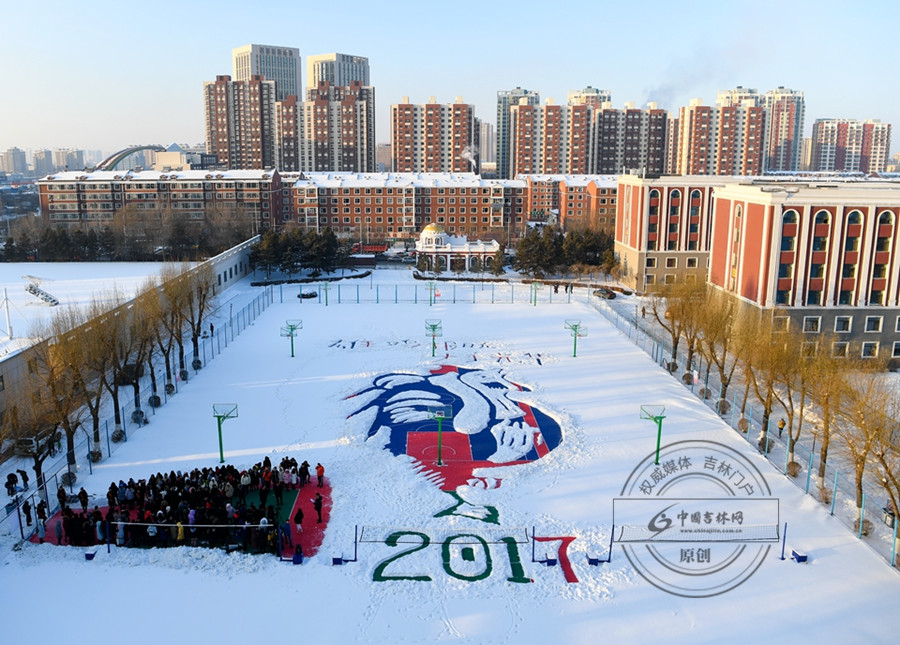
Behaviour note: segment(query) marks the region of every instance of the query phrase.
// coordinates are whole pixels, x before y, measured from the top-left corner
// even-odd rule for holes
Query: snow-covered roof
[[[554,182],[559,183],[563,182],[568,186],[586,186],[592,182],[599,186],[606,187],[615,187],[618,182],[618,176],[614,175],[574,174],[519,174],[516,178],[525,181],[530,180],[536,182]]]
[[[256,170],[176,170],[163,172],[152,170],[130,171],[113,170],[99,171],[69,171],[53,173],[44,177],[39,181],[46,182],[50,181],[67,182],[105,182],[126,180],[131,181],[153,181],[168,180],[201,181],[205,179],[258,180],[271,179],[276,171],[270,169],[264,170]]]
[[[400,188],[404,187],[425,188],[499,187],[508,188],[526,188],[525,182],[520,180],[503,180],[485,179],[473,173],[363,173],[341,172],[305,172],[296,174],[290,173],[282,175],[282,179],[297,177],[294,186],[298,188],[309,186],[328,188],[349,187]]]

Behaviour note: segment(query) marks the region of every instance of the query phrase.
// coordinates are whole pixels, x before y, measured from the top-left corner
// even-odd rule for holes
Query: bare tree
[[[838,412],[835,435],[854,470],[854,480],[856,496],[856,505],[860,514],[863,504],[863,485],[866,468],[872,454],[876,455],[880,437],[888,436],[896,423],[888,414],[894,392],[883,362],[872,359],[859,359],[853,366],[852,381],[844,392]]]
[[[192,368],[197,369],[202,365],[199,348],[199,340],[202,334],[204,318],[214,310],[215,304],[215,277],[212,268],[207,264],[202,264],[184,273],[188,288],[184,290],[187,297],[185,312],[185,321],[190,330],[194,357]]]
[[[29,388],[33,400],[32,405],[41,413],[36,417],[48,420],[50,424],[57,425],[64,431],[67,444],[67,463],[72,473],[76,462],[75,453],[75,440],[77,431],[82,427],[85,415],[84,400],[84,385],[79,364],[82,358],[82,351],[78,342],[68,342],[72,330],[72,318],[62,310],[48,324],[38,324],[33,333],[39,340],[30,350],[26,378],[31,384]]]
[[[700,350],[710,364],[714,365],[718,373],[721,386],[716,411],[723,415],[727,410],[727,392],[738,362],[730,355],[738,338],[736,331],[737,306],[734,298],[729,294],[709,289],[703,305],[702,320],[702,334],[700,338]]]

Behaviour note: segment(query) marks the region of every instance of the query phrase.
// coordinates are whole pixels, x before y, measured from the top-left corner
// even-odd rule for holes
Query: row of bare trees
[[[183,265],[166,265],[158,276],[149,278],[131,301],[115,288],[95,298],[85,307],[59,308],[49,321],[41,324],[34,334],[35,344],[27,350],[27,359],[21,377],[7,383],[7,406],[0,429],[3,439],[31,441],[34,467],[39,486],[43,483],[43,462],[55,450],[57,440],[65,438],[70,481],[74,481],[76,435],[81,429],[91,435],[91,459],[100,459],[101,414],[107,401],[114,408],[115,420],[114,441],[124,437],[120,401],[123,388],[131,387],[134,403],[134,420],[143,423],[145,416],[141,404],[141,376],[149,370],[152,391],[147,403],[154,407],[161,404],[154,365],[162,357],[165,367],[164,386],[169,394],[175,391],[176,362],[182,379],[187,378],[186,339],[190,339],[194,357],[198,356],[204,321],[215,309],[215,277],[211,266],[204,264],[193,268]],[[202,367],[198,358],[194,358],[193,369]]]
[[[900,496],[900,394],[884,360],[876,358],[851,358],[848,351],[835,353],[832,348],[837,339],[827,334],[805,334],[764,311],[741,303],[737,299],[698,280],[688,280],[661,286],[649,296],[649,304],[653,319],[664,329],[672,344],[670,370],[676,372],[680,353],[685,361],[684,379],[690,379],[699,354],[721,383],[716,409],[721,415],[729,411],[728,392],[737,376],[742,383],[741,424],[748,423],[744,416],[751,393],[763,410],[758,441],[761,449],[769,444],[770,417],[783,414],[789,473],[796,475],[801,467],[795,460],[795,447],[805,432],[813,435],[819,448],[818,483],[826,497],[825,470],[832,452],[836,447],[839,462],[851,468],[858,510],[863,507],[863,485],[866,475],[881,483],[891,507],[897,509]]]

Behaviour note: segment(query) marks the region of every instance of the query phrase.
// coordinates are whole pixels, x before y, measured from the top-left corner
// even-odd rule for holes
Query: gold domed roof
[[[423,228],[422,234],[442,234],[445,232],[443,227],[438,224],[434,223],[430,223]]]

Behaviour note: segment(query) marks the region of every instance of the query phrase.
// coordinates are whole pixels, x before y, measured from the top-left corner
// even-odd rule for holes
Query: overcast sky
[[[218,0],[77,3],[46,0],[39,3],[6,3],[2,11],[0,130],[0,150],[71,147],[112,151],[136,144],[204,142],[202,83],[231,72],[231,49],[249,43],[298,47],[304,56],[335,51],[369,57],[377,107],[376,140],[389,142],[389,106],[408,95],[412,102],[451,102],[459,95],[487,122],[495,122],[496,92],[521,86],[565,104],[567,92],[589,86],[611,90],[614,107],[653,100],[672,111],[696,97],[713,104],[717,90],[743,85],[763,92],[781,86],[806,92],[806,134],[817,117],[876,119],[900,125],[900,94],[894,72],[900,3],[888,1],[791,0],[656,2],[627,3],[576,0],[564,3],[459,0],[451,4],[417,1],[315,3],[275,0],[259,3]],[[892,151],[900,150],[900,134],[893,133]]]

